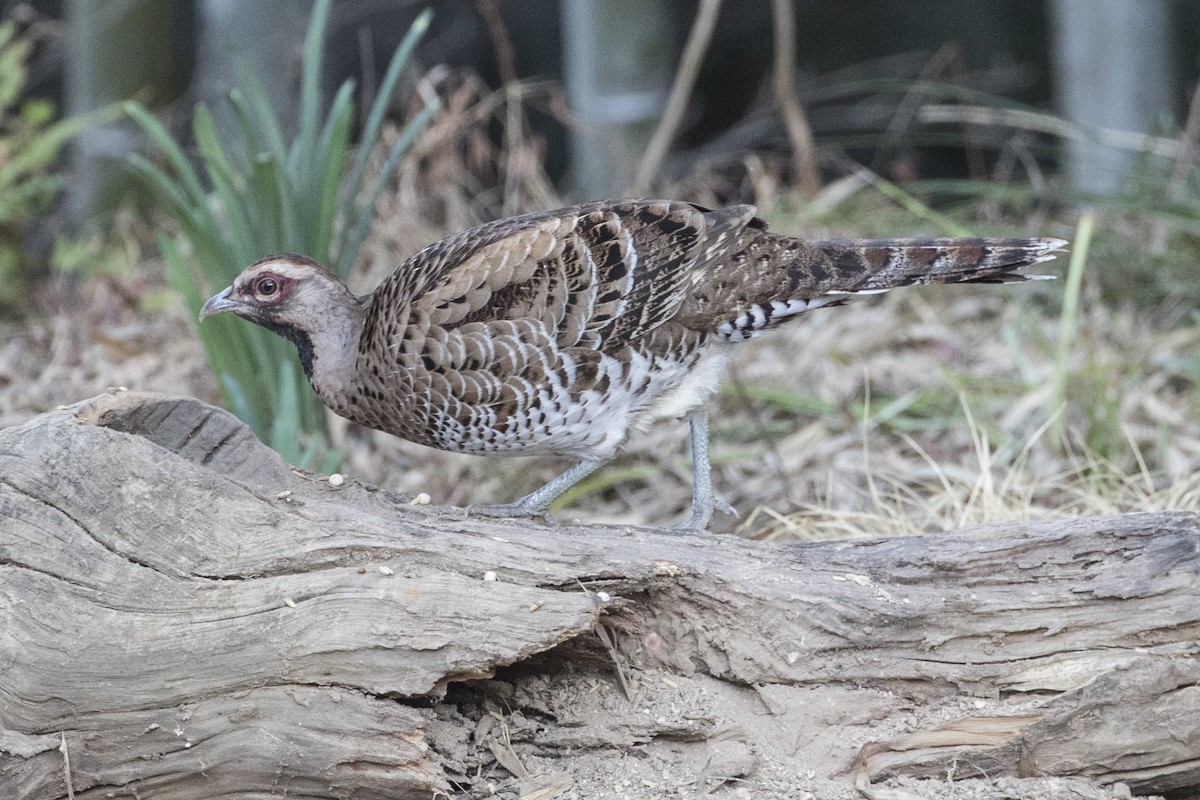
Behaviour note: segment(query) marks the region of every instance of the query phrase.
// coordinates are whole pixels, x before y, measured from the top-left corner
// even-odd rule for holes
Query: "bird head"
[[[231,285],[205,302],[199,314],[200,321],[219,313],[229,312],[269,328],[284,326],[304,327],[320,317],[321,308],[328,306],[330,289],[339,282],[328,271],[307,257],[291,254],[281,254],[264,258],[245,269]]]
[[[305,374],[314,379],[314,363],[324,354],[323,369],[330,370],[345,362],[353,363],[343,352],[355,346],[362,327],[363,304],[333,275],[312,259],[294,254],[281,254],[265,258],[246,268],[231,285],[205,302],[199,314],[200,320],[220,313],[229,312],[276,333],[296,345]]]

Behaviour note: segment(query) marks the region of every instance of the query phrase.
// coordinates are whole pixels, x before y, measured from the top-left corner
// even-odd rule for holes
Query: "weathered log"
[[[798,546],[628,527],[555,527],[466,518],[460,510],[417,507],[352,481],[341,487],[292,471],[227,413],[190,399],[120,393],[101,396],[0,433],[0,798],[51,798],[240,796],[427,798],[491,779],[500,795],[599,797],[624,775],[642,780],[621,789],[627,797],[660,796],[692,765],[696,782],[735,777],[758,797],[846,796],[855,777],[869,794],[872,780],[970,774],[1078,776],[1150,793],[1200,786],[1200,515],[1181,512],[991,526],[927,536]],[[639,747],[644,775],[624,754]]]

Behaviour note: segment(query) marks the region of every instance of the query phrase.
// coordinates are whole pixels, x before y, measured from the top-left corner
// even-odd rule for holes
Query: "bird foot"
[[[724,515],[736,518],[740,516],[738,512],[731,504],[719,497],[713,496],[708,503],[693,503],[692,513],[687,520],[675,527],[680,530],[706,530],[714,512],[718,512]]]
[[[553,525],[557,522],[548,509],[529,506],[518,501],[506,504],[470,505],[465,508],[465,515],[468,519],[472,516],[505,519],[536,519],[547,525]]]

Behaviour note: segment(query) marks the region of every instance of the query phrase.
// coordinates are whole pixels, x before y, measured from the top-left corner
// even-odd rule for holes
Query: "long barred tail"
[[[733,342],[751,338],[788,318],[815,308],[843,304],[857,296],[878,294],[907,285],[963,283],[1004,283],[1051,277],[1023,274],[1019,270],[1052,259],[1068,242],[1052,238],[1007,238],[810,240],[781,236],[752,228],[745,231],[736,251],[729,254],[725,269],[714,270],[695,294],[713,311],[724,310],[710,317],[708,329]]]
[[[1055,252],[1066,246],[1067,241],[1051,238],[947,238],[943,239],[897,239],[824,241],[812,243],[828,260],[831,273],[838,276],[844,292],[881,291],[907,285],[943,283],[1002,283],[1045,278],[1050,276],[1021,274],[1018,270],[1055,258]]]

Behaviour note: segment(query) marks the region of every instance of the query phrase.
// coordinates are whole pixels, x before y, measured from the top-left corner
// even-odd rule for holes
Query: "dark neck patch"
[[[312,340],[307,332],[295,326],[286,324],[256,320],[259,325],[291,342],[296,346],[303,370],[307,379],[311,382],[314,354]]]

